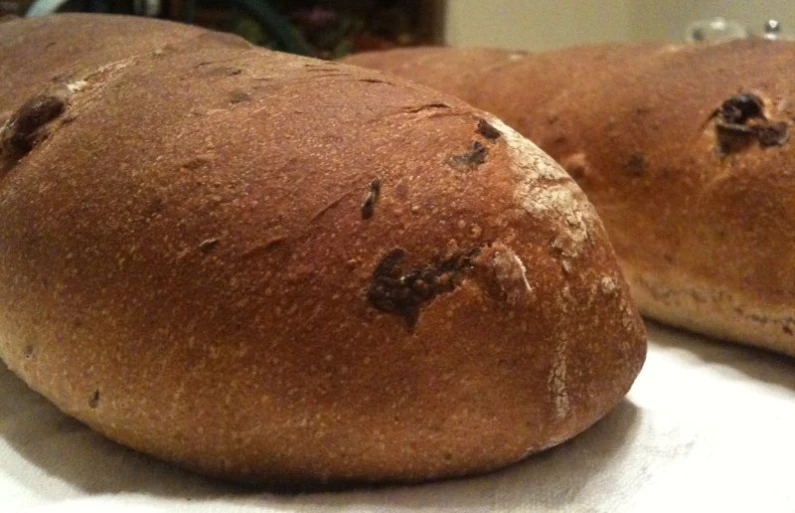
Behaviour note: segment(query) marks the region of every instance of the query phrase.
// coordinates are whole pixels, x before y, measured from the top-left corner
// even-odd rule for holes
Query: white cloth
[[[570,442],[494,474],[430,484],[344,492],[284,496],[238,488],[193,475],[109,442],[56,410],[0,365],[0,512],[213,512],[399,512],[419,510],[425,512],[595,512],[613,513],[732,512],[795,513],[795,360],[743,347],[714,342],[655,325],[649,325],[650,349],[646,365],[626,400],[601,422]]]

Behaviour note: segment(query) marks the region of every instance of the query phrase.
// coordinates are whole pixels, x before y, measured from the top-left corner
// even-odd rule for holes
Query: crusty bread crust
[[[457,95],[500,116],[561,163],[587,193],[605,224],[643,315],[715,336],[795,355],[795,148],[789,134],[795,121],[795,88],[787,71],[795,60],[795,43],[741,40],[723,44],[682,46],[650,45],[600,45],[574,48],[534,55],[502,52],[503,60],[514,58],[496,70],[466,68],[467,82],[454,82],[439,74],[433,60],[421,56],[423,50],[355,56],[349,62],[384,68]],[[435,58],[449,63],[475,50],[434,50]],[[454,72],[451,64],[441,68],[446,75]],[[400,60],[422,63],[416,65],[395,63]],[[483,94],[496,92],[490,101]]]
[[[674,326],[684,327],[712,334],[717,337],[744,341],[765,338],[767,348],[784,353],[792,353],[789,332],[795,329],[795,320],[792,316],[792,309],[785,306],[771,305],[760,308],[757,298],[741,294],[730,288],[721,288],[696,282],[690,278],[678,283],[669,278],[662,284],[658,276],[635,272],[626,266],[623,271],[628,280],[635,285],[632,290],[635,301],[643,305],[648,316]]]
[[[91,37],[102,37],[118,17],[55,16],[33,41],[22,36],[39,21],[10,22],[0,29],[0,69],[29,76],[27,86],[13,93],[0,83],[0,109],[10,112],[2,132],[4,173],[0,187],[0,354],[10,368],[66,412],[121,443],[208,474],[259,483],[419,480],[466,474],[500,467],[576,435],[610,410],[627,391],[645,360],[645,335],[602,225],[582,192],[556,163],[498,120],[451,97],[372,71],[220,42],[179,26],[129,18],[131,55],[106,57],[103,44],[70,59],[68,78],[54,81],[50,71],[18,59],[32,48],[47,50],[51,29],[57,46],[82,41],[78,26],[91,22]],[[151,48],[146,41],[169,39],[162,47]]]

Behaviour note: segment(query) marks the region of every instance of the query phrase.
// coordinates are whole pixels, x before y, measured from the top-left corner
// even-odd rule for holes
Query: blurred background
[[[685,2],[677,0],[374,0],[0,0],[0,15],[41,15],[56,11],[80,11],[143,15],[185,22],[236,33],[256,44],[280,50],[326,58],[335,58],[358,51],[424,44],[448,44],[454,46],[496,46],[517,49],[541,50],[604,41],[711,39],[765,36],[790,38],[795,21],[795,0],[692,0]]]
[[[682,41],[691,31],[693,24],[705,25],[705,37],[722,37],[709,31],[708,22],[716,18],[724,18],[728,23],[724,30],[726,37],[739,37],[747,35],[762,35],[767,20],[774,19],[780,22],[780,35],[788,37],[795,26],[795,0],[591,0],[448,0],[444,31],[445,41],[454,46],[495,46],[519,49],[551,49],[575,44],[611,41],[651,40]]]

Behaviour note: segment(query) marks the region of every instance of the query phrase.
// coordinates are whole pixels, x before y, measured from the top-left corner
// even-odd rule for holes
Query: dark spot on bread
[[[627,160],[624,164],[623,169],[629,174],[633,176],[640,176],[644,174],[646,169],[646,164],[645,157],[640,154],[632,154]]]
[[[362,218],[366,220],[371,218],[374,212],[374,206],[380,194],[380,189],[381,183],[379,179],[375,179],[369,184],[368,189],[361,207],[361,212]]]
[[[35,348],[32,344],[29,344],[25,346],[23,350],[23,354],[24,358],[29,359],[33,356]]]
[[[484,119],[480,118],[478,121],[477,132],[487,139],[492,141],[497,139],[503,134],[498,130]]]
[[[459,252],[447,258],[439,258],[424,267],[407,268],[402,265],[407,252],[400,248],[395,248],[382,258],[373,273],[367,293],[367,299],[370,305],[378,310],[402,317],[408,327],[412,328],[416,323],[422,306],[441,294],[449,292],[459,285],[466,272],[472,268],[472,259],[479,251],[475,249]]]
[[[52,95],[40,95],[29,100],[18,109],[5,124],[2,133],[2,153],[13,158],[19,158],[29,152],[46,137],[45,126],[63,113],[66,106],[62,99]]]
[[[486,161],[486,157],[488,153],[488,149],[476,140],[472,145],[471,149],[465,153],[452,156],[448,161],[453,167],[470,167],[468,168],[476,167],[482,164]]]
[[[228,101],[232,104],[239,104],[237,103],[247,102],[251,100],[251,95],[241,90],[236,90],[231,93]]]
[[[778,122],[757,127],[757,137],[762,147],[782,146],[788,139],[789,135],[788,125],[784,122]]]
[[[750,125],[736,125],[717,122],[715,128],[719,155],[726,155],[738,152],[748,148],[756,141],[764,148],[784,145],[789,138],[789,129],[786,122],[770,122],[766,120]]]
[[[783,145],[789,139],[789,131],[787,122],[775,122],[768,119],[764,111],[764,102],[757,96],[751,93],[740,93],[723,102],[720,107],[712,113],[711,118],[715,118],[715,131],[719,155],[726,155],[748,149],[755,140],[764,148]]]
[[[446,109],[452,108],[450,106],[442,102],[433,102],[427,104],[415,107],[406,108],[404,112],[412,114],[421,112],[425,110]]]
[[[756,118],[764,118],[763,109],[764,104],[759,97],[751,93],[741,93],[731,97],[722,103],[716,115],[723,121],[730,124],[745,124],[749,119]]]
[[[748,148],[753,141],[752,130],[742,125],[735,126],[718,123],[715,127],[715,134],[717,142],[717,150],[719,155],[723,156],[742,151]]]
[[[199,249],[204,253],[208,253],[218,246],[219,242],[218,238],[209,238],[202,241],[199,245]]]
[[[98,407],[99,406],[100,398],[100,392],[99,390],[95,390],[89,399],[88,404],[90,408],[94,409]]]
[[[393,83],[380,79],[368,78],[364,78],[366,79],[359,79],[360,82],[376,84],[379,84],[394,85]]]

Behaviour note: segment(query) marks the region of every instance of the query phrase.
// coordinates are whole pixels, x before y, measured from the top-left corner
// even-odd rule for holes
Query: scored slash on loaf
[[[790,71],[795,60],[795,43],[786,41],[740,40],[710,45],[615,44],[582,46],[534,54],[492,49],[417,48],[350,56],[348,63],[384,70],[457,96],[500,117],[561,163],[587,194],[604,221],[640,311],[648,317],[710,335],[795,355],[795,148],[791,134],[795,116],[795,91]]]
[[[5,23],[0,29],[0,102],[3,174],[0,178],[0,354],[11,370],[64,411],[123,444],[204,473],[245,482],[294,485],[386,481],[415,481],[468,474],[501,467],[577,435],[611,410],[626,393],[642,366],[646,350],[644,330],[599,219],[579,188],[555,162],[499,120],[452,97],[374,71],[267,51],[233,38],[165,22],[119,17],[62,15]]]

